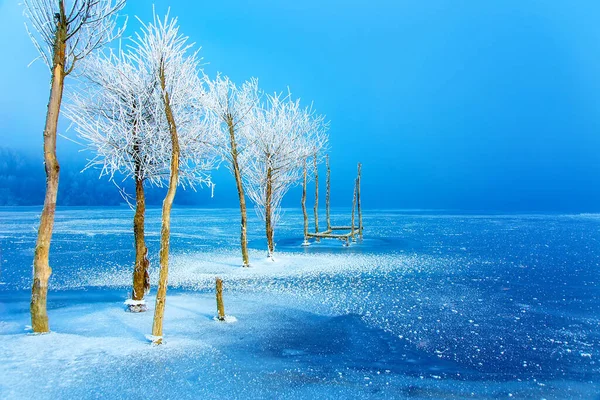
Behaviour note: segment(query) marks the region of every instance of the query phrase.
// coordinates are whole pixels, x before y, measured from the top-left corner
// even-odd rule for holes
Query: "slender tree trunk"
[[[353,241],[355,241],[355,213],[356,207],[357,195],[358,177],[355,181],[354,191],[353,196],[353,201],[351,217],[351,236]]]
[[[272,168],[268,166],[267,171],[266,182],[265,205],[265,216],[266,232],[268,248],[268,257],[272,259],[274,252],[274,231],[272,222]]]
[[[148,268],[149,268],[149,261],[147,257],[148,250],[145,241],[145,197],[143,171],[143,155],[140,154],[140,139],[136,138],[133,146],[136,190],[136,207],[133,224],[134,234],[135,258],[132,293],[131,298],[139,304],[129,304],[129,311],[134,312],[145,312],[147,308],[143,300],[150,287]],[[133,120],[133,135],[137,136],[139,132],[137,119]],[[137,107],[134,102],[134,109]]]
[[[225,315],[223,299],[223,294],[222,296],[223,288],[223,280],[217,277],[216,280],[216,295],[217,309],[218,315],[217,317],[219,321],[225,321]]]
[[[307,178],[307,163],[305,158],[303,169],[303,181],[302,202],[302,206],[304,225],[304,241],[303,245],[309,245],[308,238],[308,218],[306,204],[306,200]]]
[[[33,267],[33,281],[30,307],[32,330],[37,333],[49,332],[49,325],[47,313],[47,302],[48,282],[52,272],[49,262],[49,254],[55,215],[59,178],[59,165],[56,154],[56,141],[58,121],[63,94],[65,73],[66,25],[61,17],[58,22],[53,53],[53,64],[50,94],[43,137],[44,158],[46,177],[46,190],[43,209],[41,214],[37,240],[34,254]]]
[[[358,219],[358,225],[359,237],[361,241],[363,238],[363,230],[362,213],[360,196],[361,176],[361,167],[362,167],[361,163],[358,163],[358,173],[356,189],[357,191],[357,197]]]
[[[145,229],[145,197],[143,179],[138,176],[135,178],[136,184],[136,208],[133,226],[134,230],[135,252],[135,264],[133,278],[132,300],[137,301],[142,301],[149,288],[149,275],[148,273],[149,261],[147,257],[148,250],[145,241],[144,233]],[[142,312],[147,310],[146,304],[132,304],[128,309],[133,312]],[[140,167],[136,166],[136,170]]]
[[[230,116],[227,121],[229,130],[230,148],[231,149],[232,165],[238,193],[241,217],[241,247],[243,263],[243,267],[250,267],[247,244],[247,216],[245,196],[242,180],[241,172],[238,160],[238,155],[237,144],[235,136],[235,129],[232,118]]]
[[[170,224],[171,211],[178,184],[179,170],[179,159],[180,151],[178,139],[177,129],[171,107],[169,94],[166,90],[164,66],[161,65],[160,74],[161,86],[163,91],[165,112],[169,127],[172,145],[172,153],[170,167],[170,178],[167,193],[163,202],[162,213],[161,244],[159,256],[160,260],[160,270],[152,332],[155,344],[162,344],[163,322],[168,279],[169,256]]]
[[[326,217],[327,231],[331,231],[330,210],[330,170],[329,155],[327,155],[326,158],[326,167],[327,171],[326,182]]]
[[[319,185],[318,178],[318,168],[317,155],[315,152],[314,159],[313,158],[314,162],[315,184],[315,202],[314,207],[315,229],[315,233],[319,233],[318,209],[318,203],[319,199],[318,194]],[[320,242],[319,238],[316,238],[315,241]]]

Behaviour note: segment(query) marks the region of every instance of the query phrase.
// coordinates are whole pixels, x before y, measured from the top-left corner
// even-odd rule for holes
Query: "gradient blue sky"
[[[364,163],[363,194],[365,207],[466,209],[528,211],[600,211],[600,12],[599,1],[446,0],[418,1],[332,1],[314,0],[292,1],[198,1],[168,0],[155,2],[158,12],[179,16],[182,31],[200,46],[209,76],[220,70],[240,82],[255,75],[266,91],[290,90],[330,118],[334,203],[341,206],[350,201],[357,160]],[[41,136],[48,93],[48,72],[41,62],[26,66],[36,55],[23,27],[22,9],[16,0],[0,1],[0,47],[4,51],[0,68],[0,145],[28,151],[41,158]],[[234,189],[228,175],[218,173],[215,205],[235,205]],[[149,20],[152,10],[150,1],[130,0],[124,12],[130,16],[129,35],[137,28],[133,15]],[[71,159],[78,147],[61,139],[58,149],[63,160]],[[62,120],[61,131],[68,126]]]

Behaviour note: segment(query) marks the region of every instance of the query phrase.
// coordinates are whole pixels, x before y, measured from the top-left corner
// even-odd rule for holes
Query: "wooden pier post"
[[[308,218],[306,206],[306,200],[307,178],[307,161],[305,158],[303,169],[303,181],[302,202],[302,206],[304,225],[304,239],[303,246],[307,246],[310,244],[308,240]]]
[[[361,172],[361,167],[362,167],[361,163],[358,163],[358,173],[356,187],[356,196],[358,212],[358,231],[360,240],[364,239],[363,238],[363,231],[362,214],[361,205],[360,194]]]
[[[216,279],[216,295],[217,307],[218,315],[217,317],[219,321],[225,321],[225,314],[222,294],[223,288],[222,289],[223,281],[218,276]]]
[[[315,228],[315,233],[319,233],[318,210],[318,199],[319,201],[318,194],[319,185],[318,178],[318,168],[317,153],[315,153],[313,159],[314,163],[315,183],[315,202],[314,206]],[[318,242],[320,241],[318,237],[314,239]]]
[[[326,167],[327,171],[326,182],[326,217],[327,231],[331,231],[330,209],[330,168],[329,155],[326,155]]]

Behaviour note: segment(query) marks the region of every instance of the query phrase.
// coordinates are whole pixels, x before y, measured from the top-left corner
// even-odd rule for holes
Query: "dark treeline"
[[[0,206],[27,206],[42,205],[44,198],[44,187],[45,176],[43,162],[33,157],[10,148],[0,147]],[[85,165],[83,160],[69,160],[62,163],[58,199],[56,203],[60,206],[118,206],[126,203],[117,186],[104,177],[99,179],[100,170],[90,169],[81,172]],[[179,193],[177,199],[177,205],[211,205],[210,191],[198,191],[186,190]],[[147,204],[154,206],[159,206],[164,198],[164,189],[150,188],[147,191]],[[126,193],[133,195],[134,189],[129,180],[123,183]],[[129,201],[135,202],[135,199]]]
[[[10,149],[0,147],[0,205],[4,206],[27,205],[39,205],[43,203],[44,193],[44,181],[45,177],[42,162],[36,162],[31,158]]]

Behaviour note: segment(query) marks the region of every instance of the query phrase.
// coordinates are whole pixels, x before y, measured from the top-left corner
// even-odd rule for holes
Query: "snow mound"
[[[224,320],[220,320],[218,316],[213,317],[213,320],[216,321],[226,323],[234,323],[238,321],[236,317],[234,316],[226,315],[224,318]]]
[[[144,299],[142,300],[138,300],[128,299],[123,303],[126,305],[130,306],[134,306],[145,305],[146,303]]]

